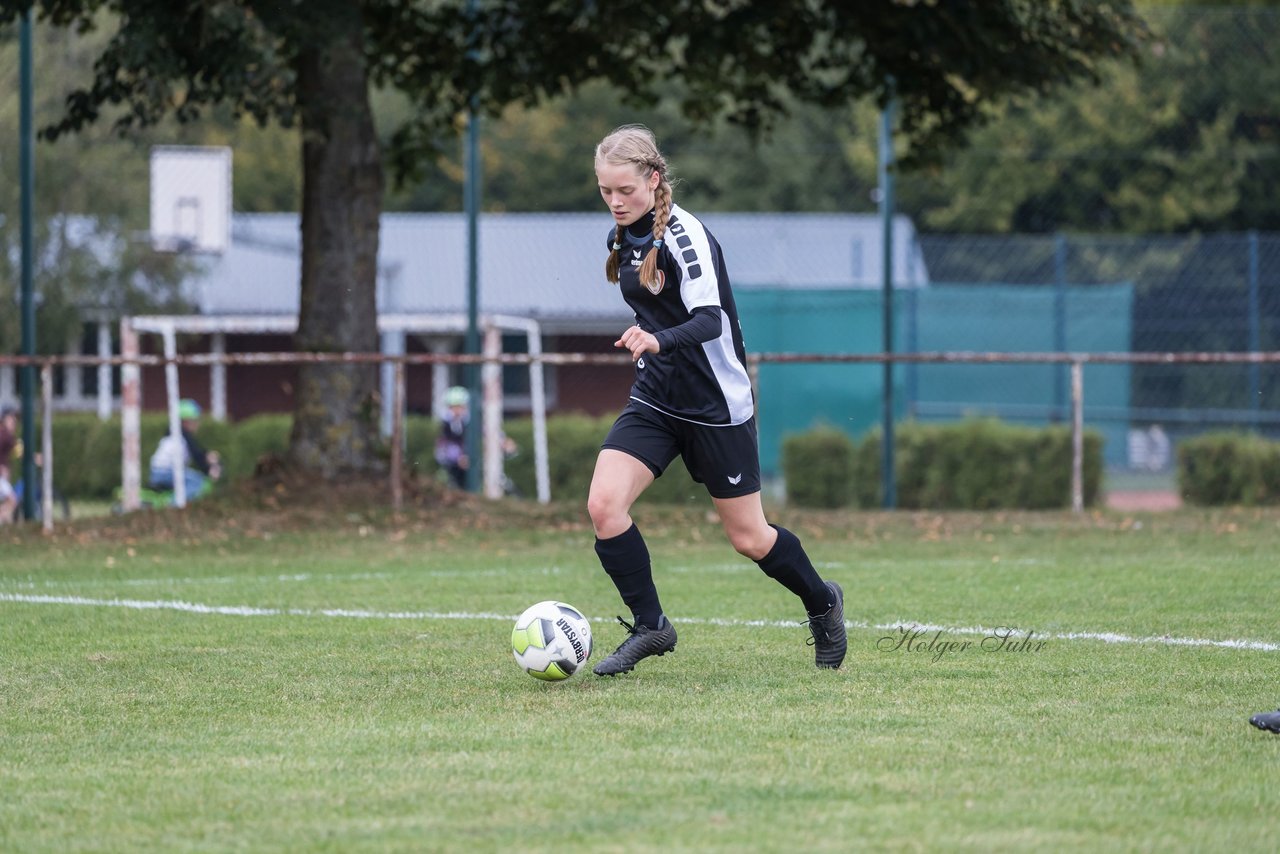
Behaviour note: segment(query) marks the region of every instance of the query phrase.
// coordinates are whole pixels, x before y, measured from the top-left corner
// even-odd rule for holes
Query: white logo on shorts
[[[736,476],[726,476],[730,484],[735,485],[739,484],[742,478],[742,474],[740,473]]]

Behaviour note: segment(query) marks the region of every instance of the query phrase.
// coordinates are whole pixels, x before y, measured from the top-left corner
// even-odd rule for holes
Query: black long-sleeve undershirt
[[[721,312],[719,308],[712,306],[700,306],[692,310],[690,319],[677,326],[654,333],[659,345],[660,352],[667,353],[683,347],[696,346],[719,337],[722,331]]]
[[[188,464],[207,476],[211,473],[209,454],[197,440],[192,432],[182,429],[182,436],[187,446]]]

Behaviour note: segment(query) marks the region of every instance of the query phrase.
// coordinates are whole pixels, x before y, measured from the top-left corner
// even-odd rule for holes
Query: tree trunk
[[[295,348],[298,352],[376,352],[378,348],[376,293],[379,223],[384,185],[380,152],[371,110],[359,8],[352,3],[350,28],[329,42],[307,50],[300,56],[298,87],[303,136],[302,256],[300,306]],[[289,456],[295,465],[333,480],[343,473],[376,471],[384,465],[379,453],[378,367],[373,364],[300,365]]]

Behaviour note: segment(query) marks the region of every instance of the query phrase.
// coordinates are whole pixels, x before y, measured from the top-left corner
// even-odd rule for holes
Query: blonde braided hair
[[[643,125],[634,124],[621,126],[609,134],[596,146],[596,161],[618,165],[628,163],[634,165],[644,181],[648,181],[655,172],[660,176],[655,192],[655,218],[652,233],[654,241],[663,241],[672,205],[672,187],[668,177],[669,167],[658,148],[653,132]],[[616,228],[613,246],[606,261],[606,276],[609,282],[619,282],[620,252],[624,234],[624,226],[620,224]],[[658,279],[657,261],[658,247],[654,245],[643,260],[639,273],[640,282],[651,289],[656,287]]]

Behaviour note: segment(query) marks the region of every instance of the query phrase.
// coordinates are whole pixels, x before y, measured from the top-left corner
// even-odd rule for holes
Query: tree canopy
[[[1011,0],[1003,3],[878,0],[857,3],[778,0],[772,2],[684,0],[659,7],[630,0],[602,4],[550,0],[483,0],[469,16],[465,2],[317,0],[295,3],[116,0],[48,0],[34,5],[51,24],[89,30],[100,26],[102,9],[119,15],[119,27],[99,58],[92,83],[68,96],[65,115],[44,129],[51,138],[97,121],[110,103],[128,106],[112,119],[119,128],[146,126],[171,115],[188,122],[223,102],[261,122],[294,123],[298,115],[297,62],[304,49],[334,36],[357,10],[366,35],[364,42],[370,85],[402,91],[411,101],[414,113],[394,134],[387,152],[394,167],[410,171],[472,103],[493,115],[512,103],[534,104],[593,80],[607,80],[635,106],[651,107],[675,95],[684,114],[700,122],[720,117],[753,130],[773,126],[796,101],[830,107],[849,105],[869,95],[885,103],[891,83],[901,102],[901,129],[909,141],[908,157],[932,157],[956,144],[992,105],[1011,95],[1046,92],[1061,84],[1097,79],[1106,59],[1133,55],[1146,29],[1128,2],[1083,3],[1066,0]],[[27,2],[3,0],[4,21],[10,23]]]
[[[1210,8],[1172,5],[1145,13],[1154,37],[1143,46],[1140,65],[1112,64],[1099,88],[1067,87],[1048,99],[1015,99],[998,108],[989,124],[972,133],[968,147],[950,153],[931,187],[914,180],[904,192],[904,204],[916,206],[925,225],[937,230],[1042,232],[1058,230],[1145,233],[1280,227],[1280,163],[1273,154],[1280,131],[1280,70],[1270,58],[1271,47],[1280,36],[1280,9],[1269,7]]]
[[[141,214],[147,209],[146,152],[136,139],[119,138],[106,127],[94,127],[78,135],[36,148],[37,194],[35,201],[35,284],[39,299],[36,341],[39,353],[63,353],[68,345],[79,342],[87,312],[111,319],[119,314],[184,309],[180,286],[188,267],[178,257],[153,253],[146,241],[136,236],[146,227]],[[18,153],[18,47],[13,31],[0,31],[0,90],[15,94],[0,101],[0,305],[16,306],[20,239]],[[76,73],[89,73],[102,39],[68,39],[47,28],[37,34],[33,59],[36,79],[55,80]],[[33,110],[37,118],[58,115],[64,91],[54,85],[37,89]],[[20,336],[18,311],[0,311],[0,349],[16,350]]]
[[[415,0],[310,0],[303,2],[240,0],[44,0],[34,4],[42,19],[56,26],[93,30],[110,11],[118,25],[94,63],[92,81],[68,95],[63,115],[44,127],[50,141],[106,120],[123,130],[153,125],[168,116],[192,123],[223,104],[235,115],[301,128],[303,184],[301,309],[295,345],[302,349],[367,351],[377,349],[375,294],[378,218],[385,186],[384,165],[400,176],[413,174],[470,107],[494,115],[510,104],[533,104],[597,80],[611,84],[638,108],[675,99],[684,115],[703,123],[719,118],[755,131],[779,123],[791,102],[829,107],[897,97],[908,159],[935,160],[1005,98],[1097,78],[1103,61],[1132,54],[1145,30],[1128,2],[1092,3],[1075,0],[866,0],[856,3],[833,0],[677,0],[666,4],[564,0],[484,0],[474,3]],[[290,454],[296,464],[328,476],[378,467],[374,371],[370,366],[305,366],[300,370]],[[378,88],[402,92],[414,109],[383,148],[374,127],[370,93]],[[2,0],[0,24],[11,23],[29,3],[25,0]]]

